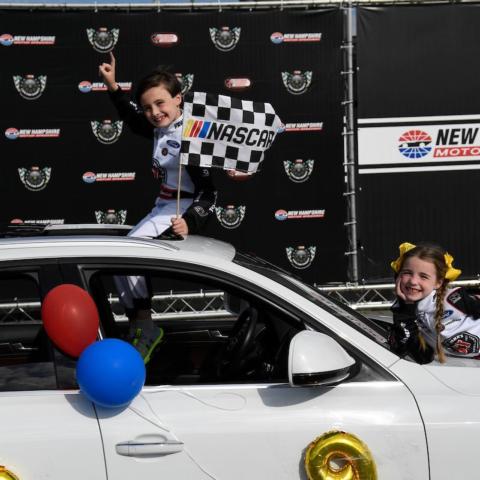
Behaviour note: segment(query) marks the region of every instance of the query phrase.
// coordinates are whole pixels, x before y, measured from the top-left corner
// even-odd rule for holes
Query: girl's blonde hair
[[[445,257],[446,251],[438,245],[432,244],[420,244],[404,253],[401,260],[400,269],[402,268],[405,261],[409,258],[415,257],[433,264],[435,268],[437,279],[442,283],[436,292],[435,327],[436,337],[436,352],[441,363],[445,363],[446,359],[444,350],[441,341],[440,333],[444,328],[442,321],[444,313],[444,309],[443,302],[448,289],[448,285],[450,280],[445,277],[449,268],[446,263]],[[422,348],[426,348],[425,340],[419,332],[419,338]]]

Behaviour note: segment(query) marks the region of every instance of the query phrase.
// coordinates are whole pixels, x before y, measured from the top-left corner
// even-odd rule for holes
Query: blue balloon
[[[144,362],[138,351],[130,344],[119,339],[109,338],[91,344],[82,352],[77,363],[76,371],[77,379],[80,389],[93,403],[104,407],[113,408],[127,406],[141,390],[145,382],[146,372]]]

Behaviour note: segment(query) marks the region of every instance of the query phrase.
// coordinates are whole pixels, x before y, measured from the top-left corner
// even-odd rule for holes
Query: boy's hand
[[[115,78],[116,62],[113,52],[110,52],[110,63],[105,63],[107,62],[102,63],[99,67],[99,75],[101,76],[109,91],[114,92],[119,88]]]
[[[182,217],[172,217],[171,220],[172,226],[172,230],[175,234],[179,235],[184,236],[188,235],[188,227],[185,221]]]

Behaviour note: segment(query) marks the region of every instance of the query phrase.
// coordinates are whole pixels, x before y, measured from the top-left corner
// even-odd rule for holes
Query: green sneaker
[[[164,332],[162,328],[154,326],[148,333],[139,328],[136,329],[136,334],[132,344],[140,354],[143,358],[145,365],[149,362],[155,350],[162,340],[164,336]]]

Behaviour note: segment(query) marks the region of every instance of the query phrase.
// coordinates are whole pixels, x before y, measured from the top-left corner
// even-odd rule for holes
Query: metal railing
[[[224,291],[207,291],[201,290],[197,292],[183,293],[169,292],[152,296],[152,317],[157,320],[166,320],[191,318],[198,319],[232,318],[233,314],[225,308]],[[384,310],[389,308],[394,300],[394,283],[383,283],[382,284],[362,285],[345,284],[337,285],[325,285],[316,287],[320,292],[345,304],[356,310]],[[23,300],[15,299],[0,304],[0,323],[41,323],[41,302],[28,299]],[[109,294],[108,298],[115,320],[119,322],[128,321],[117,295]],[[480,279],[451,282],[451,286],[475,287],[480,288]]]

